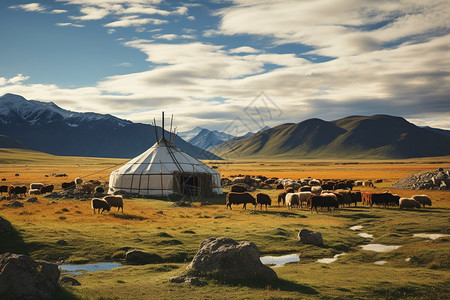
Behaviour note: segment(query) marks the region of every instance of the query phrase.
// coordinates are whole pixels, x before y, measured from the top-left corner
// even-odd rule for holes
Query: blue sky
[[[450,129],[450,31],[450,6],[447,1],[296,0],[176,1],[152,0],[103,0],[11,1],[0,1],[0,94],[15,93],[34,100],[51,101],[66,109],[107,113],[138,122],[150,123],[163,110],[174,115],[180,132],[199,125],[213,129],[224,130],[237,119],[243,123],[242,128],[256,130],[262,124],[272,126],[288,122],[298,122],[313,117],[331,120],[351,115],[391,114],[401,116],[419,125],[426,125]]]

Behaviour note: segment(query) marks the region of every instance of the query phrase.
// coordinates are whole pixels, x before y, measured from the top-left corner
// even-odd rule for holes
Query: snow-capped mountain
[[[130,158],[143,152],[156,142],[155,132],[152,125],[131,122],[106,114],[73,112],[62,108],[51,102],[43,102],[31,100],[27,100],[21,96],[12,94],[6,94],[0,97],[0,135],[4,135],[18,141],[26,148],[52,154],[61,155]],[[192,145],[178,137],[175,142],[178,147],[196,158],[205,159],[220,159],[209,152]],[[157,127],[159,132],[161,137],[161,128]]]

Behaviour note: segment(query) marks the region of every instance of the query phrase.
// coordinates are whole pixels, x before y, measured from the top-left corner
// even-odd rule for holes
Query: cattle
[[[368,193],[368,195],[366,195],[366,202],[370,207],[371,209],[374,204],[378,205],[382,205],[386,208],[389,205],[393,205],[398,206],[400,197],[396,195],[392,195],[391,193]]]
[[[298,190],[301,192],[307,192],[307,191],[311,192],[311,186],[307,185],[303,186]]]
[[[286,195],[285,204],[288,209],[290,209],[294,207],[295,206],[300,207],[299,197],[298,193],[287,193]]]
[[[101,214],[106,210],[109,212],[110,211],[110,207],[108,203],[105,200],[97,198],[93,198],[91,201],[91,206],[93,209],[95,215],[96,209],[98,209],[98,213],[100,214],[100,209],[102,209]]]
[[[15,186],[14,189],[14,194],[17,195],[21,195],[26,196],[27,191],[27,187],[24,185],[20,186]]]
[[[105,192],[105,189],[101,186],[97,186],[94,190],[95,193],[97,194],[101,194]]]
[[[66,190],[67,189],[75,189],[76,185],[74,181],[70,182],[63,182],[61,185],[62,189]]]
[[[361,192],[357,191],[359,192],[351,192],[349,193],[351,197],[351,203],[354,203],[356,208],[357,204],[357,203],[362,201],[362,197]]]
[[[8,185],[4,185],[0,186],[0,195],[2,195],[4,193],[8,193],[9,187]]]
[[[233,184],[231,187],[231,192],[242,193],[247,192],[247,187],[243,185]]]
[[[407,209],[418,208],[420,209],[421,207],[419,202],[411,198],[400,198],[399,201],[399,209],[403,209],[405,208]]]
[[[280,183],[276,185],[276,189],[280,190],[278,189],[284,189],[284,185]]]
[[[30,189],[29,192],[30,195],[39,195],[40,194],[40,190],[38,189]]]
[[[45,185],[41,187],[39,191],[40,191],[40,194],[50,193],[53,192],[54,186],[55,185]]]
[[[33,189],[39,189],[45,185],[42,183],[31,183],[30,186],[30,190]]]
[[[285,205],[285,198],[287,193],[294,193],[294,188],[290,187],[286,189],[283,192],[279,193],[277,198],[278,204],[279,207],[280,205],[281,201],[283,206]]]
[[[123,214],[123,197],[120,195],[109,195],[102,198],[108,203],[110,207],[117,207],[117,213],[121,208]]]
[[[431,206],[432,204],[431,199],[426,195],[415,195],[411,198],[415,200],[425,207],[425,205],[427,205]]]
[[[271,200],[270,196],[264,193],[257,193],[256,196],[256,202],[258,205],[259,203],[262,211],[262,207],[264,204],[267,212],[267,205],[271,206]]]
[[[234,204],[234,205],[243,204],[243,209],[246,209],[246,204],[249,203],[254,204],[256,209],[256,200],[249,192],[239,193],[231,192],[227,194],[226,199],[226,206],[227,210],[229,206],[230,210],[232,210],[231,205]]]
[[[9,185],[11,186],[8,186],[8,192],[7,192],[10,197],[14,195],[15,195],[15,187],[13,185]]]
[[[348,205],[349,207],[352,202],[352,198],[349,192],[350,191],[344,190],[336,190],[335,193],[338,197],[338,202],[340,206]]]
[[[315,195],[311,195],[309,199],[308,200],[310,206],[310,210],[312,214],[313,213],[313,209],[314,207],[317,213],[317,208],[320,207],[327,207],[328,211],[331,211],[331,207],[338,208],[338,202],[335,197],[329,196]]]

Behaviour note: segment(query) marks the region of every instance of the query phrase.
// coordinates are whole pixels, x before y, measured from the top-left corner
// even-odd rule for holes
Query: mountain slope
[[[143,152],[156,142],[155,131],[151,125],[137,123],[117,118],[113,116],[94,113],[79,113],[65,110],[52,103],[47,103],[31,100],[29,101],[19,95],[7,94],[0,98],[0,133],[17,140],[29,149],[35,150],[57,155],[89,156],[100,157],[131,158]],[[206,151],[192,145],[178,137],[174,143],[181,149],[194,157],[202,159],[218,159],[218,157]],[[161,137],[161,128],[157,127],[159,132]]]
[[[235,139],[213,148],[212,152],[225,158],[249,157],[260,158],[363,158],[371,159],[376,158],[405,158],[450,155],[450,137],[441,133],[418,127],[402,118],[385,115],[375,115],[370,117],[358,116],[353,116],[329,122],[318,119],[311,119],[295,124],[284,124],[264,131],[244,139]]]

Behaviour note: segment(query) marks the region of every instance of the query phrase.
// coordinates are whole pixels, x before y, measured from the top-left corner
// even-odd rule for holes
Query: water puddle
[[[353,231],[357,230],[360,230],[364,227],[361,225],[356,225],[351,227],[350,226],[350,230],[355,230]]]
[[[273,264],[276,265],[272,267],[280,267],[287,263],[300,261],[298,254],[288,254],[290,255],[276,256],[266,256],[260,257],[260,259],[263,264]]]
[[[375,261],[374,264],[377,265],[383,265],[387,263],[387,261],[382,260],[380,261]]]
[[[324,263],[328,264],[333,262],[336,261],[339,256],[346,255],[346,253],[339,253],[341,254],[337,254],[332,258],[327,258],[319,259],[316,261],[320,263]]]
[[[97,263],[93,264],[71,265],[67,264],[59,266],[61,270],[74,275],[78,275],[83,273],[83,271],[90,272],[101,271],[106,270],[110,270],[118,267],[122,267],[123,265],[119,263]]]
[[[372,234],[364,233],[358,233],[358,235],[364,238],[373,238],[373,235]]]
[[[432,240],[434,240],[442,237],[449,236],[445,234],[441,234],[425,233],[417,233],[419,234],[415,234],[412,236],[417,237],[428,238]]]
[[[387,252],[395,250],[401,247],[402,246],[392,245],[373,244],[366,244],[368,245],[364,245],[360,246],[363,250],[379,252]]]

